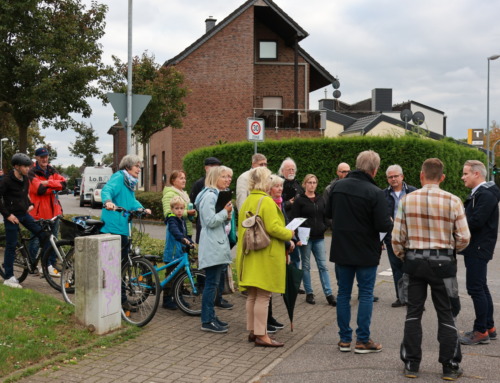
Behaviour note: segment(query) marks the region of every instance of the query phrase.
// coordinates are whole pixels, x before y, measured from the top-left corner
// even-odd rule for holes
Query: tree
[[[93,156],[101,153],[97,146],[98,137],[93,129],[92,124],[89,128],[85,123],[81,123],[73,129],[78,135],[75,142],[69,146],[69,150],[72,155],[79,158],[83,158],[83,166],[94,166],[95,162]]]
[[[77,124],[69,114],[80,113],[85,117],[89,117],[92,111],[86,99],[102,95],[96,81],[104,74],[105,68],[101,61],[102,49],[98,41],[104,34],[106,6],[93,1],[89,9],[82,5],[80,0],[33,0],[13,1],[1,0],[0,5],[0,100],[2,112],[10,114],[17,127],[19,139],[19,151],[26,152],[28,144],[28,128],[35,122],[40,121],[43,129],[51,124],[57,129],[63,130]]]
[[[111,166],[113,163],[113,153],[108,153],[103,155],[101,161],[102,165],[107,166]]]
[[[177,128],[182,127],[182,119],[186,114],[186,106],[183,100],[189,91],[182,86],[184,79],[183,75],[173,67],[161,66],[155,62],[155,55],[144,52],[140,59],[137,55],[133,60],[132,82],[133,93],[151,95],[152,99],[133,129],[133,133],[138,142],[143,145],[144,161],[145,169],[149,169],[148,164],[147,145],[152,135],[168,127]],[[118,93],[126,93],[127,87],[127,63],[122,63],[119,58],[113,56],[114,64],[114,69],[103,82],[104,86]],[[149,186],[149,171],[145,170],[145,185],[147,191]]]

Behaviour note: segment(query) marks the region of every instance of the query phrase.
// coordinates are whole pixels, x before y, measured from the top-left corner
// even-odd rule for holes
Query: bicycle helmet
[[[27,166],[31,166],[32,164],[32,162],[29,156],[23,153],[17,153],[13,155],[11,161],[12,166],[19,165]]]

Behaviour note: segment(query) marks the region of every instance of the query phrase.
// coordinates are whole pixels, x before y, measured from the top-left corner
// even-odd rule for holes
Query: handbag
[[[246,213],[247,218],[242,222],[242,227],[246,229],[243,238],[243,251],[246,256],[250,251],[254,251],[263,249],[268,246],[271,242],[270,235],[266,232],[264,223],[259,215],[258,216],[263,196],[259,201],[255,215],[248,211]]]

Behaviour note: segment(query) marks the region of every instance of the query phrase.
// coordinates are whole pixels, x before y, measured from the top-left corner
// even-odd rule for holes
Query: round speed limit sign
[[[264,119],[248,118],[247,120],[248,140],[253,141],[264,141]]]

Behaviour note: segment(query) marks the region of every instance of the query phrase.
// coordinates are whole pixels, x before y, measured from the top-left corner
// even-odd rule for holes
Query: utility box
[[[77,322],[94,330],[98,334],[105,334],[121,327],[121,239],[119,235],[102,234],[91,236],[75,237],[75,311]]]

